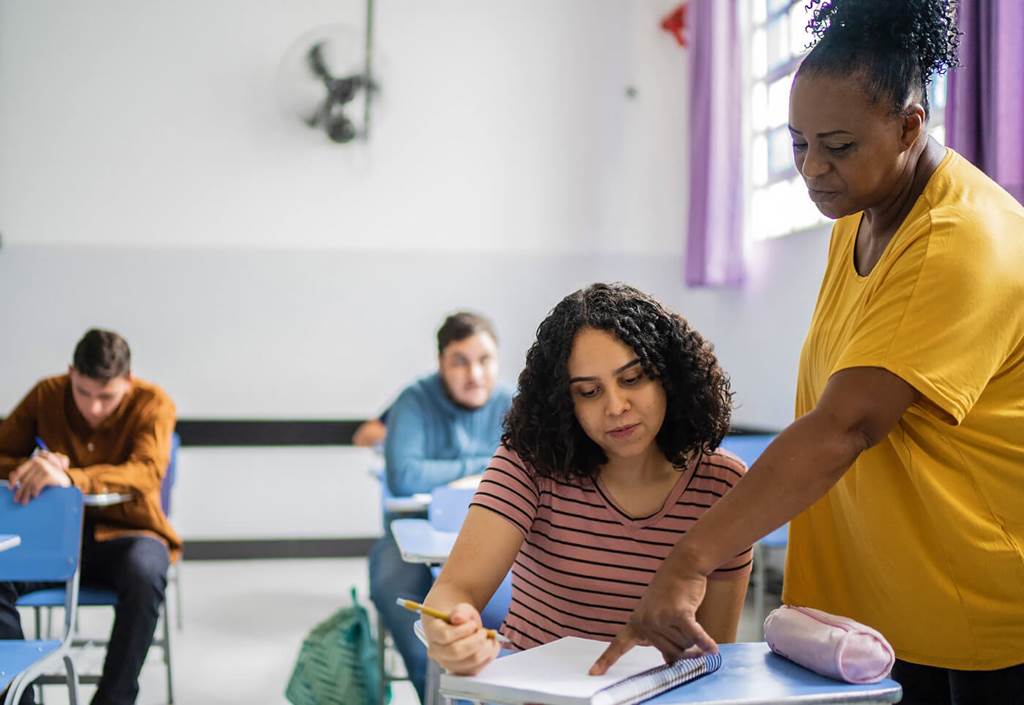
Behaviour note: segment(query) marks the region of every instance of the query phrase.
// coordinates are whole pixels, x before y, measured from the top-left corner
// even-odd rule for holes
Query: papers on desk
[[[530,703],[549,705],[630,705],[647,699],[718,669],[721,664],[721,654],[713,654],[666,664],[658,651],[652,647],[636,647],[627,653],[603,676],[588,676],[588,670],[606,648],[608,643],[574,637],[565,637],[548,644],[501,658],[486,666],[479,675],[471,677],[442,674],[440,685],[441,693],[451,698],[463,698],[507,705],[523,705]]]

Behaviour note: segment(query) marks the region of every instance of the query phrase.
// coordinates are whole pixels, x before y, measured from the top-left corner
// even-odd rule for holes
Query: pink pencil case
[[[765,639],[773,652],[822,675],[847,682],[860,684],[877,682],[889,675],[895,660],[894,650],[879,631],[848,618],[834,615],[811,608],[784,605],[770,613],[764,623]]]

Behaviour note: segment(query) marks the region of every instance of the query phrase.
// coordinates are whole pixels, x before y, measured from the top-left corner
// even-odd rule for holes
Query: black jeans
[[[948,669],[919,665],[897,660],[890,676],[903,686],[902,705],[1024,705],[1024,664],[993,671],[969,671]]]
[[[101,542],[92,541],[92,528],[87,526],[82,539],[81,584],[112,589],[119,597],[100,683],[92,700],[93,705],[130,705],[135,702],[138,692],[138,677],[152,641],[165,591],[169,556],[166,546],[158,540],[147,537],[127,537]],[[30,583],[0,583],[0,639],[22,639],[23,635],[19,614],[15,606],[18,596],[52,584]],[[20,705],[33,705],[35,696],[29,687],[20,701]]]

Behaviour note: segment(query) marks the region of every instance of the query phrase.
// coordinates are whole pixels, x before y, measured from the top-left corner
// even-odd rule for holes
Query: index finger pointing
[[[613,665],[627,652],[639,643],[639,639],[635,636],[630,628],[626,626],[613,640],[593,665],[589,671],[589,675],[602,675]]]

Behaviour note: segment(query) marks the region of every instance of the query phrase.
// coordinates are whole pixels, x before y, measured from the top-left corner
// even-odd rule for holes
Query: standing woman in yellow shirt
[[[835,0],[819,3],[810,26],[818,41],[796,74],[789,106],[795,163],[820,211],[835,220],[822,287],[800,360],[795,422],[781,433],[740,482],[681,539],[652,582],[629,624],[593,668],[600,673],[639,640],[647,641],[674,659],[690,647],[716,648],[695,618],[710,569],[792,518],[783,599],[788,604],[805,605],[848,616],[879,629],[893,643],[898,660],[892,676],[904,685],[905,703],[1011,703],[1024,695],[1024,207],[970,163],[928,136],[927,87],[934,73],[955,65],[958,39],[951,0]]]

